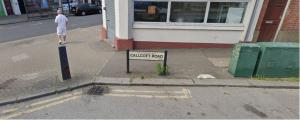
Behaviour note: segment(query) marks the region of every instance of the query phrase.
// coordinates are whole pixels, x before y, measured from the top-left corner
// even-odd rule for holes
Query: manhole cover
[[[90,95],[102,95],[108,91],[108,87],[96,86],[91,87],[89,90],[88,88],[87,94]]]

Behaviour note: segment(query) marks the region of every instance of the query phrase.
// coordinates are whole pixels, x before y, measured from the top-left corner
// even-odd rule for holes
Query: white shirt
[[[68,18],[64,15],[61,14],[57,15],[55,19],[55,23],[59,24],[57,25],[57,29],[66,29],[66,23],[68,22]]]

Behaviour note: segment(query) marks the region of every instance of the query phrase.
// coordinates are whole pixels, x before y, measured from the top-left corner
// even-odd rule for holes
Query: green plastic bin
[[[228,70],[233,76],[238,77],[250,77],[253,75],[255,68],[255,67],[259,52],[260,47],[256,44],[248,43],[238,43],[236,44],[235,44],[234,48],[233,48]]]
[[[262,42],[257,44],[260,46],[260,55],[258,59],[257,65],[256,67],[255,76],[262,77],[299,77],[299,44],[297,43],[293,43],[273,42]]]

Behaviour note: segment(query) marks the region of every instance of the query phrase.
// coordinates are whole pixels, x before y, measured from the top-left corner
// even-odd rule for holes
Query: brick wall
[[[299,0],[291,0],[291,2],[287,12],[286,15],[285,19],[283,23],[282,28],[281,30],[284,31],[299,31]]]

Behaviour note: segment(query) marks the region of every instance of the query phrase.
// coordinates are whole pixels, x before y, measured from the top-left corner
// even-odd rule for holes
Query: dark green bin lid
[[[299,43],[285,42],[259,42],[258,45],[263,48],[267,47],[278,48],[299,48]]]

